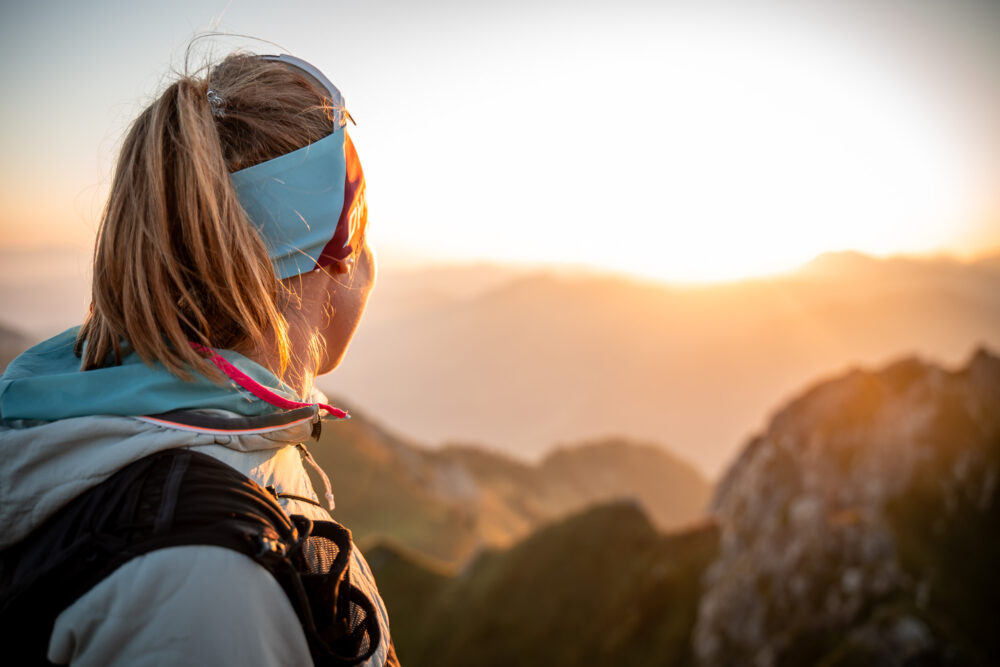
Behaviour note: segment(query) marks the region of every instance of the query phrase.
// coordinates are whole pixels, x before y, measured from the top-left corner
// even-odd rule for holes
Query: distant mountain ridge
[[[765,280],[684,289],[619,277],[488,265],[441,267],[383,275],[343,367],[318,382],[329,394],[349,395],[353,403],[422,443],[475,442],[536,461],[558,444],[614,435],[667,444],[712,477],[720,472],[742,442],[803,378],[829,376],[854,363],[879,363],[887,357],[914,354],[954,364],[980,343],[1000,348],[1000,257],[965,264],[947,259],[872,258],[858,253],[833,253],[821,256],[797,272]],[[26,331],[78,323],[88,299],[81,260],[67,250],[22,257],[8,249],[0,289],[0,317]],[[26,273],[41,266],[46,270],[45,280],[35,280]]]
[[[583,440],[610,433],[667,443],[711,475],[720,470],[742,440],[761,425],[763,417],[783,401],[803,378],[834,374],[850,364],[877,363],[890,356],[917,354],[954,364],[980,344],[1000,346],[1000,264],[990,259],[968,264],[947,260],[875,259],[850,252],[820,257],[797,273],[771,279],[684,289],[612,276],[536,273],[481,277],[474,288],[448,295],[448,279],[433,280],[425,274],[386,276],[388,302],[380,303],[377,289],[371,304],[372,321],[363,323],[344,365],[319,383],[329,391],[349,394],[355,403],[425,443],[473,440],[535,459],[558,443]],[[415,296],[433,282],[436,298],[425,308],[406,296],[410,279]]]
[[[388,538],[413,551],[446,563],[458,564],[484,549],[508,546],[546,524],[600,502],[627,499],[640,504],[660,529],[671,529],[694,522],[702,516],[711,491],[707,482],[692,466],[658,446],[613,438],[561,448],[536,465],[471,446],[453,446],[429,451],[393,434],[355,410],[351,420],[327,425],[319,442],[309,446],[318,462],[332,477],[337,500],[335,518],[350,527],[361,544]]]

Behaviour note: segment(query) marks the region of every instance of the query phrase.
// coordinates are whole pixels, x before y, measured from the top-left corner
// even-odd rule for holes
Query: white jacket
[[[54,663],[81,666],[182,664],[186,665],[295,666],[312,664],[305,636],[289,600],[272,575],[245,555],[215,546],[183,546],[163,549],[130,560],[63,611],[57,619],[49,642],[48,657]],[[283,427],[236,434],[183,429],[128,416],[83,416],[48,422],[10,420],[0,423],[0,549],[20,541],[63,506],[125,465],[158,451],[185,446],[217,458],[264,486],[273,486],[279,492],[316,499],[302,460],[303,452],[297,445],[308,440],[313,426],[308,420]],[[354,548],[351,569],[352,582],[375,602],[382,635],[379,647],[366,665],[383,666],[389,647],[388,616],[364,557]],[[321,520],[331,520],[326,510],[306,502],[281,498],[285,511]]]

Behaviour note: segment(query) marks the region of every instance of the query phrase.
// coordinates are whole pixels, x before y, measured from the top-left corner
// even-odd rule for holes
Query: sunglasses
[[[287,54],[277,55],[260,55],[261,60],[283,63],[299,70],[319,88],[326,91],[329,95],[330,103],[329,111],[333,121],[333,132],[345,126],[348,120],[353,124],[357,124],[347,111],[343,95],[335,85],[316,67],[304,60]]]

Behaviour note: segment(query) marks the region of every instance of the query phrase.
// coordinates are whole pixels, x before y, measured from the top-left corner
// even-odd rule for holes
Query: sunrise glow
[[[432,203],[416,191],[412,173],[397,174],[391,162],[375,164],[386,239],[435,256],[529,262],[566,262],[678,282],[714,282],[789,270],[824,252],[852,249],[874,254],[919,253],[958,249],[956,234],[972,225],[990,193],[975,137],[950,115],[947,106],[877,53],[821,27],[696,14],[656,26],[657,34],[637,32],[616,54],[631,67],[623,70],[602,48],[556,80],[542,70],[534,83],[504,79],[512,107],[481,105],[475,88],[461,114],[442,109],[432,150],[422,135],[406,140],[443,186]],[[447,133],[466,136],[474,118],[480,130],[465,143]],[[426,201],[428,209],[399,206],[411,200]]]
[[[357,126],[351,131],[368,179],[371,241],[384,258],[411,257],[434,261],[567,264],[681,283],[718,282],[787,271],[825,252],[853,250],[875,255],[941,253],[969,257],[1000,248],[1000,135],[994,122],[1000,87],[988,67],[993,41],[969,38],[970,27],[929,26],[937,44],[931,58],[921,37],[896,16],[868,17],[869,9],[719,1],[658,6],[626,3],[620,7],[546,4],[511,13],[498,4],[463,4],[438,13],[402,5],[388,14],[354,6],[338,8],[335,22],[353,27],[330,40],[330,10],[294,2],[288,15],[308,13],[318,21],[277,23],[237,2],[218,27],[269,38],[326,70],[344,93]],[[10,73],[3,136],[9,155],[0,167],[4,205],[0,215],[0,246],[92,245],[121,134],[162,83],[165,54],[178,67],[192,29],[187,23],[162,33],[142,33],[143,48],[109,42],[86,43],[71,30],[54,46],[68,53]],[[62,98],[77,100],[71,117],[45,100],[58,79]],[[68,27],[93,17],[95,9],[81,7],[60,15]],[[274,49],[273,45],[229,40],[215,48]],[[163,7],[163,21],[203,11],[194,4],[184,11]],[[72,70],[72,53],[94,52],[83,71]],[[33,47],[13,32],[7,46],[13,54]],[[144,30],[159,23],[138,12]],[[217,19],[224,2],[204,19]]]

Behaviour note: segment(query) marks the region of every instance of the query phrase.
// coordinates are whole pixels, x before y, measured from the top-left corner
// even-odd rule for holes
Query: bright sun
[[[426,173],[446,174],[448,200],[430,207],[434,216],[415,214],[412,209],[385,212],[408,222],[393,229],[395,239],[409,235],[410,246],[445,256],[503,260],[578,263],[673,281],[716,281],[784,271],[827,251],[853,249],[878,254],[931,251],[952,241],[956,226],[972,218],[981,186],[971,140],[932,95],[894,67],[892,59],[819,27],[694,13],[616,36],[613,27],[602,32],[603,40],[552,43],[548,52],[513,52],[493,69],[478,64],[481,88],[469,85],[462,109],[443,110],[433,145],[412,139],[414,149],[427,156]],[[411,187],[401,178],[378,188],[389,198]]]
[[[784,37],[783,43],[743,32],[715,33],[671,42],[656,107],[663,110],[660,124],[642,124],[656,129],[645,148],[637,143],[629,159],[640,187],[660,194],[655,204],[643,195],[643,207],[632,212],[636,242],[615,267],[656,277],[696,281],[730,279],[788,269],[824,251],[850,249],[879,253],[928,250],[948,241],[950,223],[971,212],[962,209],[969,201],[969,161],[934,115],[927,100],[914,99],[895,80],[848,52],[825,52],[820,44]]]

